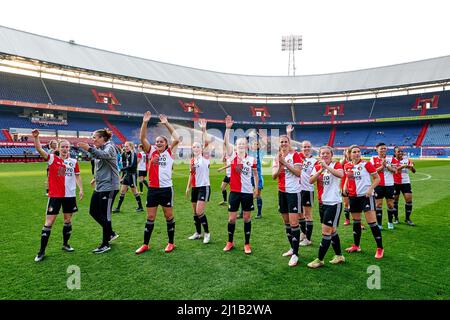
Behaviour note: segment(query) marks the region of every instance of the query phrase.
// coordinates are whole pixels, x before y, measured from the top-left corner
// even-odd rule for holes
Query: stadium
[[[446,211],[450,198],[450,137],[450,56],[355,71],[294,77],[229,74],[174,65],[107,51],[0,26],[0,158],[2,230],[1,241],[3,248],[0,299],[82,299],[208,300],[401,299],[449,299],[448,271],[443,268],[448,262],[448,250],[439,243],[446,243],[449,215]],[[297,146],[306,138],[316,148],[325,145],[333,147],[335,157],[341,158],[345,149],[353,144],[359,145],[365,158],[375,155],[375,144],[385,142],[391,155],[397,145],[416,163],[417,173],[411,177],[414,194],[414,229],[402,223],[393,230],[382,230],[386,251],[385,258],[379,261],[373,259],[371,231],[363,231],[363,254],[347,256],[347,263],[336,267],[327,265],[320,270],[308,270],[305,264],[314,258],[320,243],[320,227],[314,229],[312,246],[300,249],[299,267],[290,269],[281,253],[286,247],[283,225],[278,213],[275,181],[270,177],[273,158],[278,150],[278,137],[286,132],[286,125],[294,126],[293,139]],[[109,128],[113,133],[113,143],[121,146],[127,141],[140,144],[139,130],[145,111],[152,112],[147,139],[152,143],[157,136],[166,134],[157,116],[164,113],[183,137],[178,149],[174,174],[174,215],[177,223],[176,248],[172,254],[164,254],[165,234],[163,216],[157,216],[151,251],[137,257],[133,252],[141,242],[145,215],[134,212],[134,204],[129,194],[120,213],[112,217],[120,237],[108,254],[98,256],[91,253],[100,232],[88,213],[90,193],[91,166],[77,146],[79,142],[91,143],[92,132],[100,128]],[[265,130],[272,142],[263,161],[263,173],[265,177],[263,218],[254,222],[252,234],[253,254],[245,257],[241,247],[227,255],[221,251],[227,235],[227,210],[217,204],[221,199],[220,184],[223,174],[215,170],[222,166],[225,116],[231,116],[240,132],[234,137],[247,136],[255,129]],[[72,145],[72,157],[80,158],[85,196],[74,219],[74,228],[71,243],[77,249],[72,253],[61,252],[59,245],[62,221],[56,220],[45,261],[34,263],[46,203],[45,188],[45,164],[34,147],[32,133],[33,128],[39,128],[42,145],[54,139],[67,139]],[[214,136],[214,161],[211,167],[211,200],[207,208],[213,239],[207,246],[186,239],[193,229],[190,203],[184,195],[189,169],[188,165],[199,119],[207,119],[209,135]],[[382,287],[375,290],[368,288],[369,267],[379,266],[382,274]],[[69,266],[78,266],[81,271],[81,290],[68,289]],[[352,229],[340,224],[341,243],[351,244]],[[242,240],[242,223],[237,222],[236,237]],[[313,213],[319,221],[316,203]]]

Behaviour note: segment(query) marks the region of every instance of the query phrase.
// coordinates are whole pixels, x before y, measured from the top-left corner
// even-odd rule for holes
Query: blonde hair
[[[70,146],[68,147],[71,147],[71,143],[67,140],[66,139],[62,139],[57,141],[58,147],[59,149],[62,143],[66,143]]]
[[[319,149],[319,156],[320,154],[322,149],[327,149],[329,152],[330,150],[330,152],[333,157],[334,151],[333,153],[333,148],[329,146],[325,145],[323,147],[322,145]]]
[[[126,141],[125,144],[125,145],[129,145],[132,151],[134,151],[135,150],[134,143],[130,141]]]
[[[289,136],[287,135],[281,135],[279,136],[279,140],[280,142],[282,138],[286,138],[288,140],[290,148],[289,151],[293,150],[292,149],[291,144],[291,140]],[[278,149],[278,151],[281,151],[281,144]]]

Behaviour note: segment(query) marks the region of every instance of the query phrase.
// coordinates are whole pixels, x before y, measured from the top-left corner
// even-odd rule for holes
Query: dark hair
[[[377,148],[381,146],[385,146],[387,145],[383,142],[378,142],[380,143],[377,143],[375,147]]]
[[[99,136],[104,138],[105,142],[110,140],[112,136],[112,131],[107,128],[102,128],[104,129],[99,129],[94,132],[94,134],[100,135]]]
[[[165,150],[167,150],[169,147],[169,142],[167,137],[162,135],[158,136],[157,135],[156,139],[159,138],[161,138],[165,140],[166,144]]]

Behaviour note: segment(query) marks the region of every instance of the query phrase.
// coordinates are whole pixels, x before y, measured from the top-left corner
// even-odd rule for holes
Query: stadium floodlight
[[[288,51],[289,53],[288,64],[288,75],[290,75],[291,67],[291,59],[292,61],[292,67],[294,77],[296,68],[295,63],[295,51],[299,51],[302,50],[302,35],[290,35],[288,36],[282,36],[282,51]]]

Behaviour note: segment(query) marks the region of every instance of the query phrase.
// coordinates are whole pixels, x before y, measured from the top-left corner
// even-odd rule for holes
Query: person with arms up
[[[258,175],[256,165],[256,159],[247,154],[248,143],[246,138],[239,138],[236,142],[236,151],[233,153],[233,148],[229,141],[230,130],[233,124],[232,116],[227,116],[225,120],[226,128],[224,140],[225,144],[225,151],[230,158],[231,169],[229,205],[228,209],[229,213],[228,220],[228,241],[222,251],[228,252],[235,246],[233,242],[237,213],[241,205],[243,210],[245,240],[244,249],[245,254],[251,254],[250,240],[251,230],[251,211],[254,210],[253,198],[258,196]],[[251,181],[252,174],[253,174],[255,187],[253,188]]]
[[[287,237],[290,244],[290,249],[281,256],[290,257],[288,264],[291,267],[298,265],[298,256],[300,237],[300,229],[298,217],[301,205],[300,190],[300,186],[299,182],[301,174],[302,162],[300,155],[291,148],[290,138],[286,135],[279,136],[280,145],[278,155],[274,158],[272,170],[272,179],[278,179],[278,197],[279,211],[282,217],[285,227]]]
[[[158,136],[155,140],[155,145],[150,144],[147,137],[147,125],[151,118],[151,114],[148,110],[144,115],[140,131],[140,137],[144,152],[148,153],[149,163],[149,186],[146,205],[147,209],[147,219],[144,231],[144,239],[143,243],[134,253],[140,254],[148,250],[150,240],[154,227],[158,206],[161,206],[166,220],[168,237],[168,243],[165,249],[166,254],[173,251],[175,247],[174,243],[175,223],[173,213],[173,198],[174,194],[173,189],[172,174],[175,154],[176,154],[175,148],[180,143],[180,137],[165,115],[161,114],[159,118],[161,122],[168,130],[173,140],[169,145],[169,139],[164,136]]]

